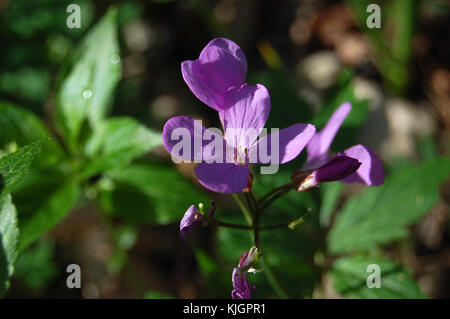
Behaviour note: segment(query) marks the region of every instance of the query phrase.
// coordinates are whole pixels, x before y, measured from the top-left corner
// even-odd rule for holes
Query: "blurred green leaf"
[[[394,299],[401,298],[426,298],[408,272],[399,265],[390,260],[378,258],[367,258],[363,256],[356,256],[352,257],[341,258],[335,261],[330,272],[336,289],[342,294],[347,297],[370,298],[390,298]],[[368,288],[367,283],[368,277],[375,272],[371,271],[367,272],[367,267],[372,264],[379,265],[381,272],[381,288]]]
[[[91,21],[93,17],[94,9],[91,1],[87,0],[78,0],[75,2],[71,0],[42,0],[32,3],[32,6],[28,0],[17,0],[8,2],[7,6],[7,10],[2,10],[2,21],[5,27],[15,33],[14,36],[18,36],[26,38],[33,36],[38,36],[49,30],[58,29],[64,32],[76,34],[84,31]],[[81,11],[81,29],[74,28],[72,29],[67,28],[66,21],[69,14],[66,11],[67,6],[73,3],[79,4]]]
[[[272,110],[277,110],[272,112],[267,123],[266,127],[277,127],[282,128],[299,122],[307,123],[310,119],[312,115],[312,107],[299,97],[296,87],[293,85],[294,81],[285,70],[271,70],[271,71],[249,74],[249,83],[260,83],[266,86],[270,93],[271,99]]]
[[[29,67],[22,67],[21,69],[7,72],[3,72],[0,75],[0,90],[9,94],[13,94],[17,96],[25,98],[27,101],[31,101],[37,103],[43,103],[46,97],[50,87],[50,83],[51,79],[50,74],[46,69],[33,68]]]
[[[358,196],[347,201],[342,209],[338,214],[335,222],[327,238],[328,250],[334,254],[371,249],[378,244],[385,244],[398,239],[406,237],[408,233],[408,226],[416,222],[433,207],[439,198],[439,185],[448,178],[450,171],[450,159],[446,158],[432,161],[419,165],[413,165],[407,166],[397,171],[387,178],[383,186],[369,188]]]
[[[34,290],[38,290],[43,289],[50,284],[51,284],[53,279],[57,276],[58,272],[57,266],[53,260],[54,256],[54,244],[50,241],[46,240],[44,241],[40,241],[35,245],[31,246],[23,251],[21,253],[17,261],[15,268],[14,278],[18,278],[28,287]]]
[[[55,226],[73,209],[79,197],[80,191],[79,185],[75,182],[71,181],[66,181],[68,182],[54,192],[48,195],[42,206],[29,218],[24,221],[20,220],[20,225],[21,235],[19,239],[19,249],[22,250],[39,238],[42,235]]]
[[[99,124],[86,144],[85,152],[91,161],[83,171],[83,175],[89,176],[98,173],[125,166],[135,158],[143,155],[162,143],[162,138],[160,133],[156,133],[147,128],[134,119],[126,117],[117,117],[105,121]]]
[[[56,96],[57,106],[56,110],[59,127],[70,146],[75,147],[83,123],[86,118],[92,127],[96,127],[109,110],[112,94],[121,76],[121,67],[116,26],[116,11],[111,9],[83,39],[76,49],[70,60],[69,66],[62,70],[62,82]]]
[[[0,148],[6,144],[14,141],[20,146],[24,146],[39,139],[48,138],[51,136],[50,134],[40,119],[31,112],[25,109],[6,102],[0,101]],[[64,152],[57,142],[52,140],[42,144],[42,151],[37,158],[36,162],[38,166],[47,166],[56,163],[65,157]]]
[[[34,159],[40,151],[41,145],[46,141],[43,139],[41,139],[23,147],[12,153],[7,154],[0,158],[0,173],[3,177],[4,182],[4,186],[2,194],[10,191],[15,184],[26,174]]]
[[[14,266],[17,256],[17,246],[19,233],[16,209],[11,200],[11,196],[8,194],[0,199],[0,297],[4,295],[9,286],[9,277],[14,273]]]
[[[174,299],[175,297],[171,295],[166,294],[158,291],[152,290],[151,291],[147,291],[144,295],[144,299]]]
[[[116,214],[132,222],[155,222],[161,224],[166,224],[179,221],[188,207],[193,204],[209,202],[208,198],[191,183],[182,176],[171,166],[152,164],[132,164],[122,169],[110,172],[108,176],[112,178],[116,184],[112,190],[103,192],[100,196],[100,203],[105,211]]]
[[[339,199],[346,185],[338,181],[337,182],[323,183],[320,187],[320,191],[322,196],[321,201],[319,216],[320,224],[322,227],[326,227],[330,225],[331,218],[332,214],[338,205]]]

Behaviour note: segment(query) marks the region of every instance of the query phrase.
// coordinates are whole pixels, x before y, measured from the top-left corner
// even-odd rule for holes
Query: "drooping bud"
[[[246,276],[247,272],[257,272],[253,267],[256,263],[260,254],[256,247],[252,247],[248,252],[245,252],[241,255],[238,266],[233,269],[232,278],[233,287],[232,296],[233,299],[247,299],[251,298],[251,295],[255,293],[255,286],[248,283]]]
[[[185,213],[180,223],[180,232],[183,239],[186,239],[190,232],[194,224],[199,223],[203,225],[207,225],[214,216],[216,206],[214,201],[211,201],[211,206],[208,212],[204,212],[204,203],[198,203],[199,210],[192,204]]]
[[[340,155],[334,157],[324,165],[312,171],[297,171],[292,176],[292,180],[298,192],[303,192],[312,188],[320,184],[320,183],[340,180],[354,173],[360,166],[361,162],[353,158]]]

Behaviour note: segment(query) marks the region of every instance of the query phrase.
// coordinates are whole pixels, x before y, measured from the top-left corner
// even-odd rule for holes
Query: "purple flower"
[[[238,88],[229,89],[225,97],[225,105],[231,106],[218,114],[225,132],[223,136],[217,132],[197,124],[194,119],[186,116],[179,116],[169,119],[166,123],[163,130],[163,142],[168,152],[174,157],[186,161],[202,162],[195,169],[196,176],[203,186],[213,191],[223,193],[235,193],[240,192],[248,186],[250,174],[249,163],[268,164],[283,164],[297,157],[315,133],[315,126],[308,124],[296,124],[258,138],[264,127],[270,112],[270,98],[267,89],[262,85],[251,86],[244,84]],[[176,130],[181,128],[185,130],[190,139],[187,148],[182,150],[177,146],[180,141],[177,137]],[[211,136],[207,140],[201,136]],[[215,147],[219,141],[219,147]],[[270,158],[266,156],[270,153]]]
[[[231,294],[233,299],[250,299],[252,294],[254,294],[256,290],[254,285],[249,284],[246,278],[246,274],[249,272],[257,272],[253,267],[256,263],[258,258],[259,252],[256,247],[252,247],[249,252],[244,252],[241,257],[238,266],[233,269],[232,278],[233,289]]]
[[[180,232],[183,239],[187,238],[194,224],[199,223],[203,225],[207,224],[206,218],[209,218],[213,216],[215,211],[215,202],[211,200],[211,208],[206,216],[192,204],[185,213],[180,223]],[[200,209],[203,209],[203,204],[199,204]]]
[[[303,169],[294,173],[292,178],[299,192],[304,191],[323,182],[339,180],[346,183],[359,182],[371,186],[377,186],[383,184],[384,180],[384,173],[381,161],[375,152],[363,145],[358,144],[347,149],[333,157],[328,153],[330,146],[337,132],[345,119],[351,110],[351,104],[347,102],[341,105],[333,114],[325,126],[321,131],[316,133],[307,145],[308,157]]]
[[[218,111],[221,111],[231,106],[224,101],[227,91],[231,88],[240,88],[245,82],[247,67],[246,57],[238,45],[232,41],[224,38],[217,38],[210,41],[201,52],[199,59],[192,61],[189,60],[182,62],[181,67],[184,80],[196,97],[209,106]]]

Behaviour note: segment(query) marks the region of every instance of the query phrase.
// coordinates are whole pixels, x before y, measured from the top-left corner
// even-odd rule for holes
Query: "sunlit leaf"
[[[41,145],[46,141],[42,139],[34,142],[21,148],[15,152],[6,155],[0,158],[0,173],[2,176],[4,185],[3,189],[3,193],[9,192],[14,185],[26,174],[34,159],[40,151]]]
[[[97,173],[124,166],[136,158],[143,155],[162,143],[161,134],[152,131],[132,118],[124,117],[118,117],[101,122],[93,133],[86,146],[86,152],[91,161],[85,169],[83,174],[88,176]]]
[[[47,196],[46,199],[42,205],[30,218],[20,222],[21,235],[19,239],[19,248],[21,251],[49,230],[54,227],[74,208],[80,193],[79,185],[75,182],[71,181],[67,181],[63,186]]]
[[[19,147],[24,146],[39,139],[52,137],[42,122],[38,117],[28,110],[6,102],[0,102],[0,148],[4,146],[8,143],[15,142]],[[42,145],[42,151],[36,159],[37,165],[42,166],[47,166],[56,163],[64,157],[64,152],[60,146],[54,140],[50,140]]]
[[[71,59],[71,64],[62,73],[62,82],[56,96],[57,106],[56,110],[59,127],[69,143],[76,143],[79,134],[84,121],[87,119],[92,127],[96,126],[109,110],[112,94],[121,76],[121,67],[116,26],[116,10],[110,10],[85,37],[77,47]]]
[[[368,298],[426,298],[408,272],[399,265],[392,261],[386,259],[376,258],[367,258],[363,256],[357,256],[353,257],[341,258],[335,261],[330,272],[336,289],[343,295],[347,297]],[[379,268],[380,272],[380,287],[369,288],[367,282],[372,285],[375,279],[368,276],[376,276],[378,268],[368,268],[369,264]]]
[[[397,171],[387,178],[383,186],[369,188],[357,197],[348,200],[338,215],[327,239],[328,248],[331,253],[344,253],[370,249],[379,244],[385,244],[395,240],[403,238],[408,235],[408,226],[416,222],[433,207],[439,198],[439,185],[448,178],[450,171],[450,158],[431,161],[420,165],[407,166]]]
[[[15,261],[17,257],[17,245],[19,233],[16,209],[11,200],[11,196],[8,194],[0,199],[0,296],[2,296],[9,287],[9,277],[13,274]]]
[[[197,204],[201,202],[205,203],[209,202],[208,198],[191,183],[179,173],[171,166],[152,164],[132,164],[122,169],[110,172],[108,176],[113,179],[116,185],[113,190],[104,192],[101,197],[103,208],[109,212],[116,214],[131,221],[154,222],[161,224],[166,224],[179,221],[188,207],[193,204]]]

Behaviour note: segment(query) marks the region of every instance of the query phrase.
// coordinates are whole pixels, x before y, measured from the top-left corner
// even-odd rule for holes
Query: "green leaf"
[[[337,216],[336,221],[329,234],[327,240],[329,252],[336,254],[370,249],[379,244],[385,244],[406,237],[408,233],[408,226],[416,222],[433,207],[439,197],[439,185],[450,175],[450,159],[446,158],[428,162],[424,164],[407,166],[397,171],[388,178],[383,186],[369,188],[357,197],[347,201],[345,205]]]
[[[21,148],[15,152],[6,155],[0,158],[0,173],[3,177],[4,187],[2,193],[9,192],[14,185],[26,174],[34,159],[40,151],[42,143],[46,141],[42,139],[34,142]]]
[[[346,185],[338,181],[337,182],[323,183],[320,187],[320,191],[322,196],[322,200],[320,208],[319,217],[320,223],[322,227],[326,227],[330,225],[331,217],[338,204],[339,199]]]
[[[204,194],[194,187],[194,185],[183,177],[171,166],[152,164],[132,164],[120,170],[110,172],[109,175],[113,180],[115,184],[111,190],[100,192],[100,203],[102,207],[106,212],[115,214],[131,222],[155,222],[161,224],[166,224],[179,221],[188,207],[193,204],[210,202]]]
[[[110,10],[102,19],[83,39],[76,49],[70,60],[69,66],[62,70],[62,81],[56,97],[57,106],[56,110],[59,127],[63,135],[72,147],[76,146],[77,139],[85,118],[93,128],[102,120],[108,111],[113,92],[121,76],[121,68],[116,26],[116,10]]]
[[[29,218],[23,221],[20,221],[20,225],[21,235],[19,239],[19,249],[22,250],[32,243],[42,235],[55,226],[73,209],[79,197],[80,191],[79,185],[75,182],[69,180],[68,182],[49,195],[38,210]]]
[[[85,151],[91,161],[83,172],[83,175],[89,176],[98,173],[121,167],[126,165],[134,159],[145,154],[158,145],[162,144],[162,139],[161,134],[152,131],[132,118],[124,117],[119,117],[102,122],[93,133],[86,145]]]
[[[57,265],[54,260],[55,254],[55,246],[52,241],[42,240],[35,245],[33,245],[21,252],[15,266],[14,278],[18,278],[26,287],[34,291],[39,291],[44,289],[52,284],[54,279],[58,276],[59,270]]]
[[[171,295],[166,294],[158,291],[152,290],[151,291],[147,291],[144,295],[144,299],[174,299],[175,297]]]
[[[341,258],[335,261],[330,272],[335,288],[342,294],[347,297],[368,298],[426,298],[408,272],[399,265],[392,261],[386,259],[376,258],[368,258],[360,256]],[[369,288],[367,285],[368,277],[377,273],[372,269],[367,267],[374,264],[380,266],[380,288]]]
[[[12,203],[11,196],[8,194],[1,199],[0,200],[0,297],[4,295],[9,286],[9,277],[13,274],[15,261],[17,257],[17,245],[19,233],[16,208]]]
[[[31,112],[25,109],[6,102],[0,101],[0,148],[12,142],[16,143],[21,147],[31,143],[39,139],[47,139],[51,136],[45,126],[39,118]],[[64,152],[57,142],[52,140],[42,145],[42,151],[39,155],[36,161],[39,166],[46,166],[54,164],[64,157]]]

